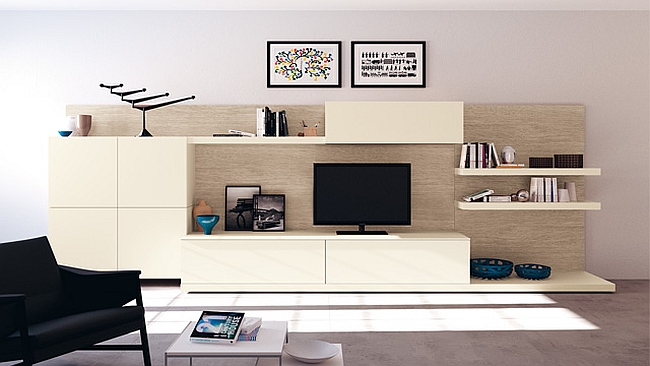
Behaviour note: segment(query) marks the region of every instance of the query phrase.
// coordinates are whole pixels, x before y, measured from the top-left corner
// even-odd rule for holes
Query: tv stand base
[[[338,235],[388,235],[388,231],[355,231],[339,230],[335,232]]]

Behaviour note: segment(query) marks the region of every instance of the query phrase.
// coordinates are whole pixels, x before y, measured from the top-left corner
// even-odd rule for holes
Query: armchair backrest
[[[36,238],[0,244],[0,294],[22,294],[26,295],[25,304],[28,323],[30,324],[57,317],[64,312],[64,300],[61,285],[60,271],[47,237],[43,236]]]

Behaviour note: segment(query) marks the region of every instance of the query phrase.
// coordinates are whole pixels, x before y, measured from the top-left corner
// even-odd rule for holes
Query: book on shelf
[[[190,342],[207,343],[215,343],[234,344],[238,339],[241,332],[241,327],[244,317],[244,313],[240,312],[214,311],[207,310],[202,312],[190,336]]]
[[[558,202],[558,198],[557,189],[558,181],[556,177],[531,177],[530,182],[530,202]]]
[[[499,168],[503,168],[501,169],[510,168],[524,168],[525,166],[525,164],[517,164],[514,163],[510,164],[502,164],[496,167]]]
[[[265,108],[257,108],[256,111],[256,136],[259,137],[263,137],[265,133]]]
[[[459,162],[459,168],[472,169],[478,169],[495,168],[501,165],[494,143],[488,142],[465,142],[461,147],[461,152]]]
[[[289,136],[288,124],[285,110],[274,112],[267,106],[263,108],[263,112],[258,109],[257,130],[257,136],[274,137],[285,136]]]
[[[213,137],[244,137],[244,135],[239,134],[235,133],[231,133],[230,132],[226,133],[213,133]]]
[[[513,201],[511,195],[491,195],[483,197],[483,202],[509,202]]]
[[[463,197],[463,201],[470,202],[483,201],[483,198],[490,195],[494,193],[494,190],[490,189],[483,189],[485,190],[478,191],[471,194]]]
[[[246,137],[254,137],[257,136],[253,133],[251,133],[243,131],[233,129],[229,129],[227,133],[239,135]]]

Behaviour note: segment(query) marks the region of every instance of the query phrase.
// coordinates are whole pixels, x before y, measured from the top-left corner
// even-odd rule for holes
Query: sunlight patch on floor
[[[555,330],[592,330],[600,328],[566,308],[550,307],[545,308],[537,307],[512,308],[476,308],[404,309],[362,309],[350,310],[342,309],[320,310],[266,310],[246,311],[247,315],[261,317],[266,320],[288,320],[290,332],[425,332],[448,331],[515,331],[528,330],[532,331]],[[197,320],[202,311],[166,311],[158,314],[148,325],[148,332],[153,333],[180,333],[188,323]]]

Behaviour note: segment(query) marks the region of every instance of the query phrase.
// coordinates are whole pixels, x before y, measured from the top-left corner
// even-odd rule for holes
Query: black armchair
[[[23,360],[18,365],[30,365],[78,350],[132,350],[143,351],[144,366],[151,366],[151,362],[139,279],[140,271],[94,271],[58,265],[46,236],[32,239],[0,244],[0,362]],[[139,331],[141,344],[97,344],[134,331]],[[126,305],[134,301],[136,305]]]

